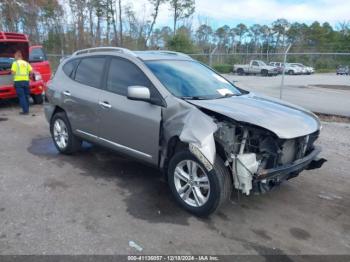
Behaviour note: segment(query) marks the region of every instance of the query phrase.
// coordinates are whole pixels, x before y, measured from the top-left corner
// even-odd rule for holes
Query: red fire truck
[[[11,66],[14,60],[13,57],[15,52],[19,50],[22,52],[24,60],[29,61],[33,68],[33,73],[30,80],[30,93],[33,99],[34,103],[39,104],[43,103],[43,95],[46,90],[46,84],[49,80],[51,76],[51,70],[50,65],[41,46],[29,46],[29,40],[26,34],[4,32],[0,32],[0,100],[5,99],[16,98],[16,93],[13,84],[13,78],[11,72]]]

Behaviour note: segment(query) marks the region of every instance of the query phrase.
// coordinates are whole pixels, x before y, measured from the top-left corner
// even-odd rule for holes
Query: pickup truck
[[[41,74],[42,78],[45,83],[46,84],[51,78],[52,70],[46,54],[42,46],[40,45],[33,45],[35,46],[30,46],[29,53],[29,61],[33,69]]]
[[[51,69],[49,65],[45,60],[45,56],[41,58],[34,55],[34,61],[30,62],[31,51],[38,53],[40,46],[36,46],[30,50],[29,44],[29,40],[26,35],[18,33],[0,32],[0,100],[5,99],[9,99],[17,97],[17,95],[13,83],[13,77],[11,73],[11,67],[14,60],[13,58],[14,54],[17,50],[21,50],[24,60],[29,61],[33,68],[33,72],[30,79],[30,94],[35,104],[43,104],[43,95],[46,90],[46,82],[51,78]],[[41,71],[45,73],[45,80],[41,74]]]
[[[251,60],[249,64],[244,65],[242,64],[234,65],[233,71],[240,75],[256,74],[260,74],[263,76],[274,76],[279,74],[278,68],[276,67],[267,65],[266,63],[260,60]]]

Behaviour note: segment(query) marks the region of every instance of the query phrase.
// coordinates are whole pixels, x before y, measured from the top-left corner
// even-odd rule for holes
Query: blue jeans
[[[29,81],[15,81],[14,84],[19,101],[20,105],[24,114],[29,112],[29,97],[30,93],[29,88]]]

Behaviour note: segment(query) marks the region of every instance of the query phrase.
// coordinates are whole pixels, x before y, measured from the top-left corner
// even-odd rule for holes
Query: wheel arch
[[[167,141],[165,155],[164,159],[160,163],[160,167],[165,171],[167,170],[169,161],[173,155],[177,152],[185,149],[188,148],[188,144],[181,141],[178,135],[174,135]]]
[[[236,72],[239,73],[245,73],[245,71],[242,67],[238,67],[240,68],[237,68]]]
[[[54,110],[53,110],[51,115],[50,120],[51,121],[54,115],[60,112],[66,113],[65,112],[65,110],[59,106],[56,105],[54,108]]]
[[[160,166],[165,170],[167,170],[168,165],[169,161],[173,155],[177,152],[188,149],[189,144],[181,141],[179,137],[177,135],[170,138],[167,144],[166,157],[163,166]],[[220,156],[225,162],[227,158],[224,148],[219,142],[215,141],[216,154]]]

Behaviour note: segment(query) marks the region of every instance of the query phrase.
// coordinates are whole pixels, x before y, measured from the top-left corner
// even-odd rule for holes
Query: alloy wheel
[[[68,143],[68,132],[67,127],[63,120],[59,119],[56,119],[54,123],[53,129],[53,133],[54,139],[58,147],[63,150],[64,149],[67,147]]]
[[[176,190],[178,194],[185,203],[191,206],[196,207],[200,207],[204,205],[208,201],[210,193],[210,184],[209,179],[207,174],[199,164],[192,160],[184,160],[178,163],[174,171],[174,181]]]

